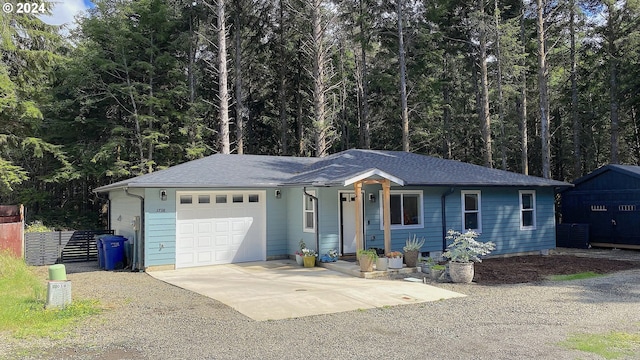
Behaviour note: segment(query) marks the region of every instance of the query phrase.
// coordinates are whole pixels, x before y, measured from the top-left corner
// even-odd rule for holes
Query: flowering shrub
[[[463,234],[457,231],[449,230],[446,237],[447,240],[454,240],[447,248],[448,248],[443,254],[444,257],[448,258],[453,262],[459,262],[463,263],[474,262],[481,262],[480,256],[486,255],[496,248],[495,242],[487,242],[485,243],[475,240],[480,234],[470,230]]]
[[[302,256],[306,256],[304,257],[310,256],[314,257],[316,256],[316,252],[313,250],[307,248],[303,248],[302,251]]]

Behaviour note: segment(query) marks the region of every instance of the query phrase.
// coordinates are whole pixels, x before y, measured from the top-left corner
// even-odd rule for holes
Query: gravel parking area
[[[46,339],[15,340],[6,334],[0,334],[0,358],[15,359],[316,359],[351,359],[356,358],[391,359],[600,359],[595,355],[567,349],[557,344],[571,335],[582,333],[604,334],[613,331],[640,333],[640,270],[628,270],[593,279],[564,282],[545,281],[527,284],[485,286],[481,285],[434,284],[470,296],[434,302],[273,321],[257,322],[212,299],[161,282],[144,273],[97,271],[94,264],[68,264],[67,270],[72,281],[74,298],[97,298],[106,309],[103,313],[80,322],[68,339],[55,341]]]

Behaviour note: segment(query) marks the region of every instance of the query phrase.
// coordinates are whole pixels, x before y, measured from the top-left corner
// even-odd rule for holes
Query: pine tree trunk
[[[537,0],[537,26],[538,58],[538,75],[539,101],[541,129],[542,165],[542,177],[547,179],[551,178],[550,169],[550,140],[549,117],[549,101],[548,97],[547,70],[546,58],[545,37],[544,0]]]
[[[360,13],[359,22],[360,20],[361,41],[360,48],[361,52],[360,57],[361,57],[360,78],[361,83],[359,87],[361,91],[360,98],[361,109],[360,116],[361,114],[360,125],[361,142],[360,146],[365,149],[371,148],[370,133],[369,104],[368,97],[368,72],[366,52],[368,45],[368,27],[365,31],[365,22],[364,17],[366,13],[365,4],[364,0],[359,0],[360,8]]]
[[[314,86],[313,87],[313,106],[314,110],[313,119],[313,126],[315,142],[315,155],[319,157],[324,157],[328,154],[327,134],[328,128],[325,111],[326,102],[325,95],[326,87],[325,68],[324,30],[323,32],[321,13],[322,0],[312,0],[312,14],[311,18],[312,22],[312,47],[313,65],[312,73]]]
[[[280,130],[280,143],[281,147],[280,152],[281,155],[288,155],[288,124],[287,113],[286,90],[286,66],[279,66],[278,75],[278,96],[279,108]],[[279,41],[278,52],[280,61],[284,61],[285,53],[285,32],[284,9],[284,0],[280,0],[279,5]]]
[[[487,65],[487,42],[486,25],[484,17],[484,0],[478,0],[481,19],[479,41],[479,54],[481,90],[481,128],[483,143],[484,166],[491,168],[493,167],[492,150],[491,121],[490,117],[489,104],[488,74]]]
[[[528,142],[527,113],[527,77],[525,68],[526,62],[526,42],[527,40],[525,28],[525,3],[521,4],[521,15],[520,19],[522,50],[522,68],[523,68],[521,77],[522,81],[520,88],[520,120],[521,142],[521,153],[522,173],[528,176]]]
[[[150,58],[149,62],[151,66],[150,65],[149,84],[149,100],[154,98],[154,73],[154,41],[153,34],[150,34]],[[147,169],[148,173],[153,172],[153,167],[154,145],[153,140],[149,140],[148,147],[148,156]],[[154,114],[153,101],[151,101],[149,106],[148,113],[149,118],[148,119],[147,124],[149,131],[153,131]]]
[[[398,33],[399,49],[400,82],[401,109],[402,129],[402,139],[403,151],[407,152],[410,150],[409,129],[408,109],[406,83],[406,66],[404,42],[404,38],[402,18],[402,14],[403,0],[397,0]]]
[[[234,38],[235,40],[234,78],[234,82],[236,109],[236,138],[237,154],[244,154],[244,128],[247,111],[244,105],[243,79],[242,64],[242,45],[241,32],[242,26],[240,14],[241,6],[238,1],[235,17],[236,29]]]
[[[608,3],[608,22],[607,26],[608,38],[609,65],[610,77],[609,81],[610,97],[610,111],[611,133],[610,137],[611,145],[610,164],[619,164],[619,118],[618,109],[619,111],[618,94],[617,65],[617,53],[615,41],[616,39],[616,35],[614,27],[614,11],[615,13],[614,3]]]
[[[496,37],[495,48],[496,55],[497,79],[498,101],[498,114],[500,125],[501,139],[500,143],[501,163],[503,170],[507,170],[507,153],[506,149],[507,145],[507,141],[505,127],[504,104],[504,99],[502,83],[502,64],[500,39],[501,35],[500,26],[500,13],[498,5],[498,0],[494,0],[494,13]]]
[[[581,142],[581,123],[578,114],[577,73],[576,44],[575,36],[576,34],[576,28],[575,17],[576,7],[575,0],[570,0],[570,45],[571,71],[571,114],[572,122],[574,157],[574,163],[573,178],[579,178],[582,174],[582,165]]]
[[[449,53],[445,52],[443,60],[443,83],[442,87],[443,95],[443,130],[442,128],[443,135],[442,139],[443,141],[443,147],[442,151],[444,159],[452,159],[451,138],[450,132],[451,116],[451,108],[452,106],[450,96],[451,98],[449,83],[450,80],[449,75]]]
[[[219,98],[220,128],[219,140],[220,142],[220,152],[224,154],[230,154],[229,118],[228,112],[229,104],[227,60],[226,47],[226,30],[225,7],[224,0],[217,0],[217,23],[218,45],[218,54]]]

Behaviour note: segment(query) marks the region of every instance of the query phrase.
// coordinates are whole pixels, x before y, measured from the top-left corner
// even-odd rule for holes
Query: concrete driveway
[[[357,278],[320,267],[310,268],[299,267],[293,260],[274,260],[276,261],[257,262],[149,272],[154,278],[217,300],[231,307],[250,318],[258,321],[282,319],[341,312],[378,307],[412,304],[464,296],[464,295],[425,284],[406,281],[377,280]]]

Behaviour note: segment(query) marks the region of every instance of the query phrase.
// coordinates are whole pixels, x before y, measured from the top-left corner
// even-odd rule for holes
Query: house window
[[[305,194],[303,197],[303,232],[315,232],[315,207],[314,200],[312,197]],[[314,196],[316,195],[315,191],[308,191],[306,192]]]
[[[462,225],[464,230],[471,230],[475,231],[479,233],[482,231],[481,210],[481,191],[461,191],[462,209],[462,213],[463,221]]]
[[[520,230],[531,230],[536,228],[536,210],[535,191],[529,190],[525,191],[519,191],[520,205]]]
[[[391,229],[408,228],[423,228],[423,210],[422,191],[391,191],[389,205],[390,209]],[[382,218],[383,214],[383,201],[380,201],[380,212]],[[383,221],[380,221],[382,230],[384,227]],[[383,199],[382,193],[380,193],[378,198]]]

